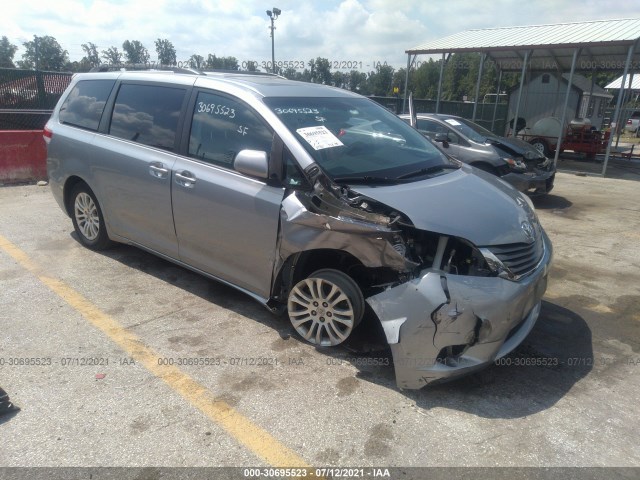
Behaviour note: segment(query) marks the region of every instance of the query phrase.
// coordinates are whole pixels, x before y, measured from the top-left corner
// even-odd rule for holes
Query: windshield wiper
[[[426,175],[448,169],[455,169],[457,170],[460,166],[444,164],[442,165],[437,165],[425,168],[415,171],[404,174],[396,178],[396,180],[400,180],[419,176]]]
[[[339,177],[333,178],[334,182],[339,183],[367,184],[394,184],[398,183],[396,179],[387,177],[369,176],[366,175],[364,176]]]

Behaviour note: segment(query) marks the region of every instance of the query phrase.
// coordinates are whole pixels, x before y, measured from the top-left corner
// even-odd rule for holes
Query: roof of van
[[[220,88],[224,85],[234,86],[242,89],[251,91],[261,97],[359,97],[360,95],[337,87],[291,80],[275,75],[269,74],[234,72],[199,72],[187,73],[162,70],[143,70],[141,71],[119,71],[78,74],[78,77],[85,78],[105,79],[109,78],[170,83],[181,85],[195,85],[203,87]]]

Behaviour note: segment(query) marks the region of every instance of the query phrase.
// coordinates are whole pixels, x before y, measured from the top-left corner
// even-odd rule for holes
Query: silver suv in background
[[[542,195],[550,192],[553,188],[556,170],[553,161],[530,144],[518,138],[498,136],[478,124],[457,116],[438,114],[417,114],[416,128],[440,147],[443,152],[461,161],[500,177],[520,191],[529,195]],[[399,116],[409,123],[409,115]]]
[[[243,291],[274,311],[287,311],[291,324],[303,339],[318,346],[335,346],[347,340],[369,310],[369,321],[380,321],[393,354],[397,383],[402,388],[415,388],[482,368],[515,348],[531,330],[539,314],[552,254],[551,244],[539,222],[529,199],[493,177],[445,156],[417,131],[371,100],[339,88],[289,81],[275,76],[228,73],[113,72],[77,75],[59,102],[43,133],[48,143],[48,169],[53,196],[72,221],[80,242],[91,249],[105,249],[114,241],[133,245]]]

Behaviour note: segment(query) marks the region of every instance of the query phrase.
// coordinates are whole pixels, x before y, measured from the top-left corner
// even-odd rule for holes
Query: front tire
[[[310,343],[320,346],[336,346],[347,340],[362,318],[365,307],[363,295],[357,284],[347,275],[340,271],[332,269],[323,269],[315,272],[299,282],[291,289],[288,299],[288,314],[293,327],[300,336]]]
[[[102,212],[98,202],[90,188],[86,184],[82,183],[75,186],[70,197],[70,208],[71,216],[75,231],[78,236],[80,242],[86,247],[93,250],[103,250],[109,247],[112,243],[108,236]]]

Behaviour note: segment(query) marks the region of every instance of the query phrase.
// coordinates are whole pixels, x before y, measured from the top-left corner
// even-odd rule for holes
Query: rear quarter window
[[[72,89],[60,109],[59,118],[60,122],[66,124],[75,126],[89,130],[97,131],[101,118],[107,100],[115,83],[115,80],[80,80]]]
[[[119,89],[114,106],[109,133],[114,136],[146,145],[170,151],[174,151],[178,123],[185,96],[185,89],[153,85],[123,84]]]

